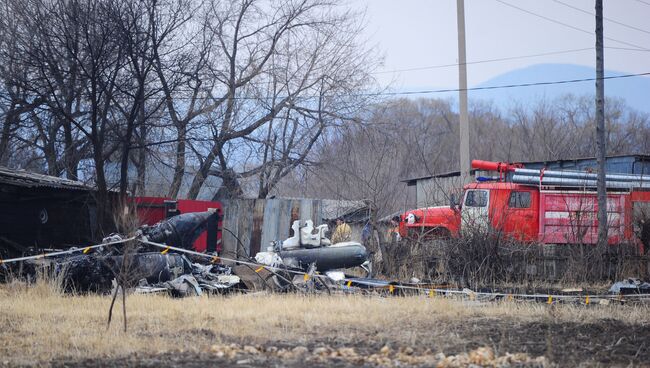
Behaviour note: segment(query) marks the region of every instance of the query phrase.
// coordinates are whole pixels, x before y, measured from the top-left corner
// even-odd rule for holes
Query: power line
[[[642,0],[636,0],[637,2],[650,6],[650,3],[647,2]]]
[[[473,87],[467,88],[467,91],[475,91],[486,90],[505,89],[523,87],[550,85],[567,84],[594,81],[599,78],[585,78],[583,79],[576,79],[556,81],[538,82],[527,83],[479,87]],[[360,96],[381,96],[402,95],[425,94],[439,93],[458,92],[462,89],[439,89],[437,90],[409,91],[401,92],[388,92],[372,94],[371,93],[365,94],[360,94]],[[646,76],[650,75],[650,72],[631,74],[613,76],[607,76],[602,78],[603,80],[614,79],[629,78],[631,77]]]
[[[479,87],[472,87],[465,89],[469,91],[494,90],[499,89],[506,89],[523,87],[568,84],[595,81],[599,78],[585,78],[581,79],[575,79],[555,81],[537,82],[491,86]],[[363,93],[351,94],[325,95],[321,97],[366,97],[389,96],[428,94],[458,92],[462,90],[457,88],[455,89],[442,89],[432,90],[412,91],[390,92]],[[629,78],[643,76],[649,76],[650,72],[630,74],[603,77],[602,80]],[[236,100],[255,100],[282,99],[282,96],[268,97],[257,97],[239,96],[233,98]],[[319,98],[322,96],[314,95],[309,96],[295,96],[300,99]],[[189,99],[184,97],[175,97],[174,99],[182,100]]]
[[[634,51],[645,52],[649,52],[650,50],[640,49],[634,48],[618,47],[614,47],[611,46],[607,47],[603,47],[606,49],[621,50]]]
[[[650,35],[650,31],[649,31],[639,28],[611,19],[612,18],[603,17],[603,19],[615,24],[617,24],[624,27],[642,32]],[[595,16],[595,14],[591,12],[582,9],[558,0],[552,0],[555,2],[575,10],[592,16]]]
[[[592,46],[587,48],[573,49],[569,50],[550,52],[535,54],[517,56],[480,60],[467,62],[466,65],[487,63],[521,59],[570,53],[595,50]],[[428,66],[382,71],[370,73],[371,75],[392,73],[436,69],[441,68],[456,67],[462,64],[458,63],[451,63],[447,64],[443,64]],[[606,49],[645,52],[650,52],[650,49],[645,49],[609,46],[604,48]]]
[[[586,34],[593,35],[593,32],[591,31],[576,27],[571,25],[533,12],[514,5],[506,2],[502,0],[493,0],[507,6],[537,17],[569,28]],[[603,37],[607,40],[623,44],[644,50],[648,50],[647,48],[633,44],[628,42],[615,39],[608,37]]]
[[[594,49],[590,47],[591,48],[586,48],[567,50],[534,54],[490,59],[466,62],[465,65],[488,63],[495,62],[512,60],[545,56],[561,54],[580,52]],[[458,63],[452,63],[448,64],[443,64],[430,66],[418,67],[404,69],[400,69],[376,72],[371,74],[381,74],[414,71],[434,69],[452,67],[456,67],[462,64]]]

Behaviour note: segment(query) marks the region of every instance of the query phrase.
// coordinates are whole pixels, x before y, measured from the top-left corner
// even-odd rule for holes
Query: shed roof
[[[0,184],[5,184],[22,187],[31,188],[51,188],[88,191],[96,190],[96,188],[79,181],[36,173],[18,169],[14,169],[0,166]]]
[[[322,216],[324,220],[332,220],[340,218],[347,222],[354,222],[367,220],[368,214],[368,205],[366,201],[360,200],[338,200],[322,199]]]

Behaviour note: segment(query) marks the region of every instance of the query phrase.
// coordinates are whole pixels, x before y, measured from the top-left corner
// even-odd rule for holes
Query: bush
[[[643,278],[648,277],[648,257],[640,254],[636,245],[622,244],[600,251],[593,245],[552,245],[519,242],[491,229],[466,231],[461,238],[437,237],[429,237],[413,238],[386,245],[386,254],[380,268],[381,273],[387,278],[405,280],[413,277],[434,282],[451,283],[461,286],[473,288],[510,284],[527,284],[539,282],[556,282],[565,283],[614,281],[630,277]]]

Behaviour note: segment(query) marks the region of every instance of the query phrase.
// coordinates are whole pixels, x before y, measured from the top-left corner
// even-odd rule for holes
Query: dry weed
[[[208,351],[215,344],[235,341],[252,345],[283,341],[301,346],[319,338],[342,339],[346,341],[365,341],[369,339],[381,345],[388,343],[405,346],[425,338],[462,343],[462,337],[449,333],[448,326],[486,319],[500,319],[520,323],[539,320],[596,322],[606,318],[636,324],[650,324],[650,308],[644,306],[630,307],[602,306],[586,307],[565,305],[555,306],[551,314],[547,305],[509,302],[481,304],[441,298],[407,297],[386,298],[361,296],[245,295],[175,299],[158,295],[130,295],[127,300],[130,321],[129,330],[124,334],[117,323],[106,330],[106,314],[111,298],[107,296],[65,296],[43,283],[30,287],[13,283],[0,287],[0,326],[0,355],[11,364],[47,362],[56,359],[113,358],[135,354],[160,353],[179,351]]]

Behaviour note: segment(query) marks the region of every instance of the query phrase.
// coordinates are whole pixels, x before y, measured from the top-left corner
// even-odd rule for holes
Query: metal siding
[[[236,256],[238,247],[236,238],[238,235],[237,221],[239,209],[238,207],[239,201],[235,200],[227,200],[223,202],[223,229],[224,227],[222,238],[222,253],[226,256]]]
[[[322,202],[318,200],[312,200],[312,218],[314,222],[320,224],[324,223],[323,219]]]
[[[263,229],[264,217],[264,210],[265,200],[261,199],[253,201],[253,206],[252,217],[253,215],[251,233],[250,249],[249,254],[257,254],[261,250],[266,250],[266,247],[262,245],[261,241]]]
[[[242,242],[247,252],[251,252],[250,256],[254,256],[257,251],[265,251],[272,241],[285,240],[291,236],[291,225],[294,220],[303,220],[311,219],[315,226],[323,224],[323,200],[303,199],[273,199],[263,200],[229,200],[223,202],[224,216],[223,222],[224,227],[232,231]],[[234,256],[237,249],[237,241],[234,236],[227,231],[223,231],[223,248],[226,256]],[[243,255],[241,250],[239,256]]]
[[[280,240],[278,236],[279,232],[279,218],[280,200],[276,199],[271,199],[266,201],[264,208],[264,215],[262,233],[260,248],[263,252],[269,246],[272,241]]]
[[[620,157],[607,157],[605,166],[608,173],[621,173],[626,174],[643,173],[644,168],[646,173],[650,173],[650,161],[634,156],[624,156]],[[562,161],[564,160],[533,163],[526,163],[524,167],[531,169],[540,169],[545,167],[551,170],[579,170],[577,171],[593,170],[597,170],[597,163],[596,159],[579,159],[577,160],[572,160]]]
[[[252,256],[251,251],[251,244],[253,224],[254,205],[254,201],[248,200],[241,200],[239,206],[239,217],[237,222],[239,237],[239,239],[243,245],[246,255]]]
[[[318,222],[316,219],[312,218],[312,200],[306,199],[302,199],[299,203],[300,208],[299,209],[299,219],[302,221],[310,220],[314,221],[315,226]]]
[[[278,217],[278,240],[283,240],[289,238],[289,232],[291,224],[291,200],[283,200],[280,204],[277,215]]]

